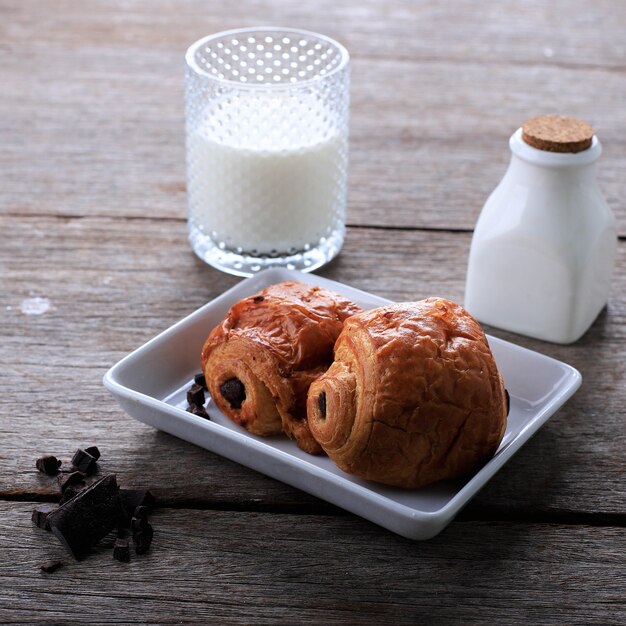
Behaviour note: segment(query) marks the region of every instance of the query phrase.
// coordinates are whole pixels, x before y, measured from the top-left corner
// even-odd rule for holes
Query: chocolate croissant
[[[254,296],[243,299],[231,307],[225,320],[211,332],[202,349],[201,363],[211,397],[222,412],[252,433],[263,436],[285,433],[296,440],[299,447],[310,453],[321,453],[321,448],[311,435],[306,418],[306,398],[309,385],[328,368],[333,358],[333,346],[343,327],[344,319],[362,310],[340,295],[318,287],[313,287],[295,282],[284,282],[269,287]]]
[[[443,479],[458,477],[476,470],[495,453],[506,429],[508,402],[503,382],[481,327],[461,306],[443,299],[431,298],[418,302],[386,306],[358,314],[347,320],[335,346],[335,359],[329,370],[311,385],[308,395],[308,422],[312,434],[335,464],[345,471],[363,478],[394,486],[415,488]]]

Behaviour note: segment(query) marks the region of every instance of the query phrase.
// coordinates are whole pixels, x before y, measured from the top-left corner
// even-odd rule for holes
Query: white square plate
[[[442,530],[462,508],[538,429],[571,397],[581,384],[581,375],[576,369],[559,361],[490,336],[489,342],[511,397],[511,405],[506,432],[497,453],[481,470],[464,480],[445,481],[413,491],[391,488],[350,476],[337,468],[327,457],[310,455],[298,449],[295,443],[285,437],[262,438],[252,435],[226,418],[209,399],[207,407],[211,421],[186,412],[186,392],[198,372],[201,348],[211,329],[223,319],[232,304],[272,284],[285,280],[295,280],[324,287],[340,293],[365,309],[387,304],[388,300],[315,275],[272,268],[245,280],[185,318],[121,360],[106,373],[104,383],[125,411],[134,418],[324,499],[408,538],[421,540],[431,538]]]

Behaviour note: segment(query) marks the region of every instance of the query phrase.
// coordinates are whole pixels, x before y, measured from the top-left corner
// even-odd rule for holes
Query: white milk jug
[[[556,343],[572,343],[582,336],[607,302],[617,243],[614,218],[596,183],[596,162],[601,153],[601,145],[590,126],[578,120],[556,116],[545,116],[529,121],[510,138],[511,162],[503,179],[488,199],[477,222],[470,249],[465,298],[465,308],[480,321],[507,330]]]

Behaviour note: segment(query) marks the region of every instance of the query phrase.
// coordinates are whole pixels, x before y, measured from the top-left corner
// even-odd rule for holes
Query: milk
[[[191,226],[210,238],[221,249],[254,256],[292,254],[314,247],[343,224],[346,191],[347,133],[341,130],[318,99],[271,93],[249,93],[211,102],[200,115],[200,122],[188,131],[188,188]]]

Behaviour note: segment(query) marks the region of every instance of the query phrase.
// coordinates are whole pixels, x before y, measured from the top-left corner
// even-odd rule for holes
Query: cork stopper
[[[581,120],[570,117],[554,115],[546,115],[533,118],[524,123],[522,127],[522,139],[529,145],[543,151],[562,153],[578,153],[591,147],[594,131],[593,127]]]

